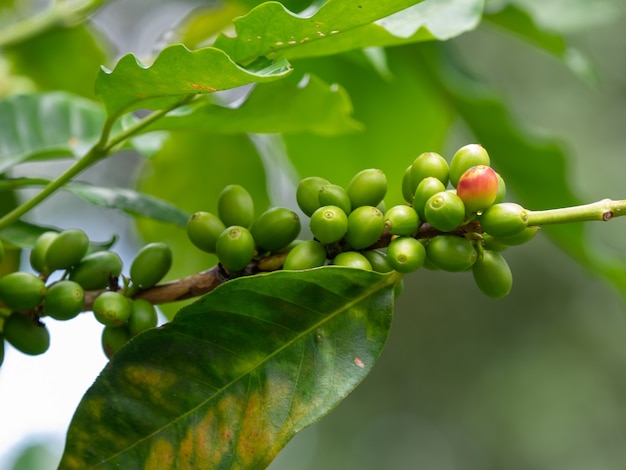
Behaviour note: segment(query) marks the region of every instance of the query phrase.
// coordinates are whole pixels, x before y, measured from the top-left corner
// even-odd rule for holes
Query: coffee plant
[[[54,340],[46,324],[90,314],[102,327],[101,348],[109,363],[82,398],[69,427],[59,469],[116,468],[264,469],[296,434],[329,413],[369,374],[382,353],[406,279],[441,272],[473,278],[477,291],[497,300],[514,290],[515,270],[508,265],[508,252],[526,249],[544,233],[586,267],[624,291],[626,262],[607,264],[590,250],[581,222],[606,221],[626,214],[626,201],[606,199],[584,205],[573,195],[563,173],[561,148],[526,135],[517,128],[506,107],[478,88],[447,41],[485,24],[522,37],[569,66],[570,50],[561,35],[541,27],[523,3],[484,4],[477,0],[359,0],[260,2],[243,0],[208,3],[172,28],[148,58],[128,53],[115,60],[105,37],[94,32],[92,21],[105,1],[87,0],[76,2],[55,1],[39,12],[1,1],[0,66],[6,68],[0,87],[0,368],[8,345],[26,355],[44,355]],[[96,207],[120,210],[132,217],[145,243],[128,261],[116,247],[117,238],[102,242],[83,227],[42,225],[29,216],[60,190],[71,193]],[[82,173],[101,161],[130,152],[145,157],[133,189],[98,186],[78,180]],[[66,169],[50,178],[24,176],[20,169],[43,161],[67,161]],[[446,136],[454,120],[463,120],[470,133],[465,143],[450,151]],[[394,116],[393,106],[415,106],[412,122],[402,122]],[[375,120],[358,121],[359,110],[382,105]],[[158,328],[158,305],[169,319]],[[340,163],[348,150],[360,158]],[[352,73],[352,83],[341,82]]]

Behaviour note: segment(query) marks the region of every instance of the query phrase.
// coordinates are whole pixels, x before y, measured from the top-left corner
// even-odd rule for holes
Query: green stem
[[[591,204],[555,209],[539,211],[527,211],[528,215],[528,226],[536,226],[591,221],[607,221],[614,217],[626,215],[626,200],[615,200],[605,199]]]
[[[78,23],[82,21],[97,8],[107,0],[88,0],[80,4],[63,2],[59,1],[54,2],[51,7],[22,20],[9,25],[0,30],[0,47],[10,46],[24,41],[58,25],[65,25]]]

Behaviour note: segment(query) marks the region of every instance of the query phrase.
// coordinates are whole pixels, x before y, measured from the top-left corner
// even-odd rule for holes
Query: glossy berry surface
[[[466,211],[462,200],[457,195],[450,191],[442,191],[430,197],[426,203],[424,209],[425,220],[433,227],[443,232],[449,232],[460,226],[464,220]]]
[[[249,230],[244,227],[238,226],[230,226],[221,234],[216,243],[216,253],[221,264],[229,271],[238,271],[244,268],[253,258],[255,251],[255,241]]]
[[[324,265],[326,260],[326,251],[324,247],[320,242],[313,240],[307,240],[297,245],[291,249],[287,256],[283,265],[283,269],[288,270],[298,270],[314,268]]]
[[[329,181],[320,177],[312,176],[304,178],[300,181],[296,189],[296,200],[298,205],[303,212],[310,217],[320,206],[319,194],[322,187],[329,185]]]
[[[351,212],[352,206],[350,199],[346,190],[341,186],[333,184],[329,184],[320,188],[319,199],[320,207],[331,205],[341,208],[347,216]]]
[[[468,213],[476,212],[485,209],[494,203],[498,194],[498,178],[496,173],[490,166],[479,165],[470,168],[462,174],[457,184],[456,191],[457,196],[462,200]]]
[[[500,298],[509,294],[512,287],[512,274],[508,264],[501,254],[494,251],[484,250],[482,255],[473,266],[472,271],[476,284],[483,293],[488,296],[494,298]]]
[[[50,271],[46,264],[46,254],[52,241],[58,237],[58,232],[48,231],[39,235],[34,244],[31,250],[29,259],[31,267],[36,271],[45,275],[49,275]]]
[[[411,167],[410,185],[413,192],[414,192],[421,181],[425,178],[430,177],[434,177],[441,181],[445,188],[449,179],[449,166],[445,159],[437,153],[433,152],[426,152],[418,156],[414,161]]]
[[[312,214],[310,221],[310,228],[315,238],[324,244],[328,244],[336,242],[342,239],[347,232],[348,226],[348,217],[344,211],[339,207],[330,205],[321,207]]]
[[[420,222],[417,212],[411,207],[407,205],[397,205],[390,208],[384,215],[384,227],[386,231],[394,235],[413,235],[417,232]]]
[[[350,182],[347,188],[347,193],[351,202],[352,209],[362,206],[376,206],[382,201],[386,194],[387,190],[387,178],[383,171],[379,169],[365,169],[356,174]]]
[[[51,242],[46,251],[45,260],[45,264],[48,269],[52,271],[60,269],[67,269],[79,263],[87,252],[89,245],[89,240],[87,235],[84,231],[77,229],[69,229],[61,232]]]
[[[526,210],[521,206],[515,203],[501,203],[492,205],[483,212],[479,219],[481,226],[484,231],[497,238],[514,236],[522,232],[527,227],[528,217]]]
[[[186,228],[188,237],[192,244],[201,250],[210,253],[215,253],[215,247],[217,239],[221,233],[225,230],[226,226],[218,216],[209,212],[200,211],[193,214],[188,221]]]
[[[131,311],[127,323],[127,327],[132,337],[133,336],[148,329],[156,327],[158,322],[158,315],[155,306],[145,299],[135,299],[130,301],[131,305]]]
[[[427,177],[422,180],[417,187],[414,193],[413,202],[413,207],[416,211],[421,221],[426,220],[424,210],[427,201],[433,195],[446,190],[445,186],[441,181],[434,177]]]
[[[170,269],[172,264],[172,252],[167,244],[160,242],[155,242],[144,246],[137,254],[133,260],[130,269],[130,277],[134,285],[142,289],[150,288],[158,283],[167,273]]]
[[[402,194],[405,201],[409,204],[413,204],[414,192],[411,186],[411,170],[412,166],[408,166],[403,174],[402,183]]]
[[[416,271],[423,265],[426,254],[424,246],[417,240],[411,237],[400,237],[392,240],[387,249],[387,258],[390,265],[397,271],[403,273],[408,273]]]
[[[44,282],[38,277],[33,274],[25,272],[13,272],[0,278],[0,299],[5,305],[11,309],[20,310],[28,310],[37,307],[43,299],[46,292],[46,287]]]
[[[375,243],[380,237],[384,230],[384,218],[382,212],[376,208],[371,206],[362,206],[353,210],[348,217],[348,229],[345,237],[349,246],[356,250],[364,249]]]
[[[251,225],[254,219],[254,202],[252,197],[244,187],[236,184],[232,184],[225,187],[218,197],[218,216],[226,227],[234,225],[242,226],[247,228]]]
[[[339,254],[333,259],[333,264],[339,266],[356,268],[366,270],[372,270],[371,265],[365,256],[360,253],[353,251],[347,251]]]
[[[426,253],[427,257],[432,264],[440,269],[451,272],[458,272],[465,271],[471,268],[476,261],[477,257],[477,253],[472,241],[465,238],[451,235],[439,235],[430,240],[426,246]]]
[[[271,252],[280,250],[296,239],[300,231],[301,227],[299,216],[293,211],[287,208],[281,207],[273,207],[262,213],[254,222],[250,230],[250,232],[260,252],[267,251]]]
[[[101,344],[106,357],[110,359],[117,352],[130,340],[131,334],[126,326],[117,327],[109,326],[104,326],[101,337]]]
[[[118,254],[110,251],[98,251],[84,257],[70,272],[69,279],[79,284],[86,290],[94,290],[103,289],[109,286],[112,280],[115,281],[121,273],[123,265],[122,261]]]
[[[118,327],[126,323],[131,313],[131,303],[129,299],[120,293],[111,291],[107,291],[100,294],[93,302],[93,312],[96,319],[105,326],[113,326]]]
[[[490,166],[490,158],[486,150],[480,144],[469,144],[458,149],[451,159],[449,177],[450,175],[450,181],[453,186],[457,186],[459,180],[463,173],[472,167],[480,165]]]
[[[5,319],[3,333],[6,340],[17,349],[22,352],[29,355],[39,355],[45,353],[48,349],[50,345],[50,335],[46,326],[31,317],[18,312],[15,312]]]
[[[385,273],[392,271],[393,269],[388,260],[386,254],[380,251],[376,250],[369,250],[362,253],[365,257],[370,263],[372,270],[376,272]]]
[[[85,302],[85,293],[83,287],[78,283],[68,280],[61,280],[50,286],[47,290],[44,300],[44,312],[52,318],[59,320],[68,320],[74,318],[83,310]]]

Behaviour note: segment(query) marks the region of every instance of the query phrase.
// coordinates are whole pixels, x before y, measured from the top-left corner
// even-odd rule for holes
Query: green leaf
[[[11,96],[0,101],[0,174],[20,163],[36,158],[62,158],[80,156],[99,139],[105,116],[102,108],[94,102],[62,92]]]
[[[135,338],[115,356],[83,398],[70,425],[60,470],[99,468],[173,468],[248,469],[265,468],[280,450],[295,434],[319,419],[332,409],[366,377],[381,353],[391,326],[394,284],[399,278],[398,274],[386,275],[347,268],[326,267],[302,272],[279,272],[236,279],[224,284],[194,304],[180,311],[173,321],[161,328],[149,330]]]
[[[599,81],[597,74],[593,66],[587,58],[575,48],[570,47],[561,35],[541,28],[527,12],[513,5],[508,5],[496,13],[485,14],[484,18],[486,22],[518,35],[523,39],[559,58],[575,73],[590,84],[597,85]]]
[[[201,130],[225,133],[294,133],[305,132],[323,135],[334,135],[353,132],[361,129],[361,125],[351,117],[353,111],[350,99],[344,88],[336,84],[329,85],[318,78],[309,74],[293,76],[287,79],[265,84],[257,84],[243,103],[237,107],[225,107],[209,102],[201,102],[172,112],[145,129],[145,133],[160,129]]]
[[[239,63],[247,63],[263,56],[275,59],[281,57],[289,59],[336,54],[340,52],[375,46],[388,46],[435,39],[444,40],[476,27],[481,18],[483,1],[479,0],[439,0],[435,2],[421,2],[417,0],[372,1],[350,0],[329,0],[313,16],[295,15],[276,2],[267,2],[254,9],[247,15],[235,20],[236,37],[219,36],[214,46],[224,50]],[[263,28],[271,23],[272,29]]]
[[[112,71],[101,69],[96,81],[96,93],[101,97],[110,116],[143,108],[152,109],[163,109],[173,105],[188,95],[212,93],[221,90],[231,89],[251,83],[271,81],[286,76],[291,70],[290,66],[284,61],[269,63],[259,69],[246,69],[238,65],[222,51],[214,48],[207,48],[191,51],[182,45],[177,44],[164,48],[151,66],[147,66],[142,63],[132,54],[128,54],[121,58]]]
[[[582,204],[568,183],[567,157],[561,146],[554,141],[540,138],[522,127],[512,116],[497,94],[483,85],[476,82],[440,49],[433,48],[425,52],[436,75],[436,79],[480,143],[488,150],[495,168],[503,177],[516,196],[520,204],[532,210],[538,210],[572,206]],[[618,287],[622,294],[626,296],[626,262],[603,253],[589,237],[585,224],[568,224],[541,228],[547,235],[571,256],[592,272],[599,274]]]

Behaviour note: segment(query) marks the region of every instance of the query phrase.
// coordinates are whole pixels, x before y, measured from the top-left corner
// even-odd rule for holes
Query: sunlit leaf
[[[182,468],[241,469],[265,468],[285,444],[298,432],[324,416],[364,379],[378,358],[387,339],[392,317],[393,285],[399,278],[398,274],[385,275],[348,268],[327,267],[304,272],[280,272],[237,279],[226,283],[194,304],[180,311],[171,323],[138,336],[116,355],[84,397],[70,425],[61,470],[98,468]]]
[[[105,117],[102,107],[91,101],[61,92],[11,96],[0,101],[0,173],[18,164],[34,158],[44,158],[80,156],[98,140]]]
[[[238,65],[222,51],[214,48],[207,48],[191,51],[184,46],[176,44],[163,49],[151,66],[144,65],[133,54],[128,54],[120,59],[113,70],[101,70],[96,81],[96,92],[103,100],[110,116],[143,108],[152,109],[166,108],[173,105],[183,97],[189,95],[210,93],[221,90],[231,89],[251,83],[271,81],[283,77],[289,73],[292,68],[284,61],[273,63],[269,62],[259,69],[246,69]]]
[[[236,37],[219,36],[214,45],[226,51],[238,62],[246,63],[262,56],[273,58],[283,57],[288,59],[335,54],[340,52],[374,46],[388,46],[433,39],[447,39],[474,28],[480,20],[482,12],[482,0],[472,0],[405,1],[399,0],[389,1],[329,0],[312,16],[292,14],[277,2],[267,2],[252,10],[248,15],[235,20]],[[267,24],[272,24],[272,29],[262,28]]]
[[[270,83],[256,85],[242,105],[236,107],[222,106],[209,102],[199,103],[171,113],[144,130],[148,132],[157,129],[203,130],[215,132],[234,133],[284,133],[307,132],[325,135],[333,135],[354,132],[362,127],[352,117],[352,105],[349,97],[344,89],[336,84],[329,85],[318,78],[307,74],[299,80],[295,77]]]

